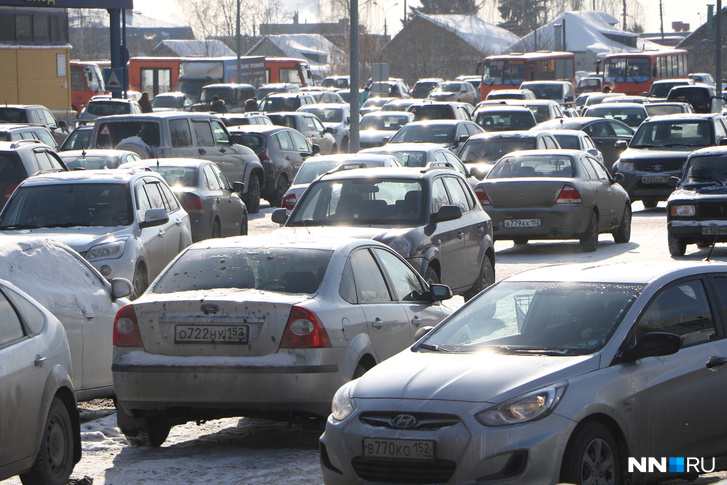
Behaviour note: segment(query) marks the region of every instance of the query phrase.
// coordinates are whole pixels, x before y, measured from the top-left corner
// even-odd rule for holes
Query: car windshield
[[[549,282],[504,282],[492,287],[455,313],[443,324],[428,334],[421,345],[415,346],[415,350],[469,352],[489,350],[511,353],[559,355],[582,355],[598,352],[610,338],[642,289],[642,285],[631,285],[607,283]]]
[[[91,101],[87,106],[86,111],[92,115],[103,116],[121,114],[126,114],[130,113],[131,104],[125,102],[103,101]]]
[[[131,197],[126,184],[51,184],[21,187],[8,202],[0,220],[0,229],[8,229],[85,226],[89,227],[102,226],[126,226],[132,224],[133,220]]]
[[[70,156],[72,157],[65,156],[61,153],[63,161],[64,161],[69,169],[82,168],[91,170],[109,168],[117,168],[121,161],[119,157],[104,155],[90,155]]]
[[[332,225],[365,226],[374,225],[414,226],[423,224],[426,212],[424,186],[419,180],[355,178],[342,180],[323,180],[311,185],[302,200],[298,203],[287,224],[289,226]]]
[[[588,108],[584,116],[591,117],[600,117],[618,120],[632,127],[638,127],[647,116],[644,109],[640,108],[630,108],[612,107],[596,106],[591,108]]]
[[[316,115],[322,122],[326,123],[335,122],[339,122],[343,121],[343,110],[339,108],[305,108],[304,111]]]
[[[451,93],[456,92],[460,92],[462,85],[459,83],[446,83],[437,88],[438,93],[439,92],[447,92]]]
[[[531,111],[504,111],[500,112],[492,111],[482,111],[476,115],[475,122],[488,132],[499,131],[504,131],[527,130],[537,124]]]
[[[576,171],[574,159],[567,155],[554,155],[542,156],[529,157],[525,156],[511,157],[507,157],[499,161],[486,176],[487,179],[512,178],[537,177],[573,177]]]
[[[160,144],[160,127],[158,121],[127,120],[129,121],[108,121],[100,124],[98,132],[97,145],[98,148],[115,148],[122,141],[128,138],[138,137],[149,146],[157,148]]]
[[[550,99],[558,101],[562,96],[563,89],[561,85],[557,84],[529,84],[523,87],[531,90],[535,95],[537,99]]]
[[[416,125],[408,124],[396,133],[392,138],[390,143],[408,143],[412,142],[417,143],[426,142],[444,144],[451,143],[454,138],[456,127],[454,124],[443,125],[437,124],[426,124]]]
[[[298,172],[293,182],[293,185],[304,184],[308,184],[324,173],[325,173],[335,168],[340,164],[336,161],[316,162],[311,161],[311,163],[304,163]]]
[[[371,130],[397,131],[410,120],[405,116],[389,115],[391,116],[366,116],[360,120],[360,130]]]
[[[636,148],[661,147],[704,147],[712,145],[711,141],[710,124],[709,120],[702,121],[656,121],[642,124],[634,136],[632,141],[629,147]]]
[[[672,104],[668,105],[664,104],[664,105],[654,103],[650,104],[645,104],[644,108],[648,114],[648,116],[665,115],[670,114],[677,114],[686,112],[684,105]]]
[[[181,108],[183,105],[184,98],[177,96],[161,96],[161,95],[154,98],[152,102],[152,106],[156,108]]]
[[[687,84],[686,82],[667,82],[663,83],[653,83],[647,96],[651,97],[666,98],[672,88],[676,86]]]
[[[468,163],[481,162],[494,162],[498,160],[503,156],[509,153],[521,150],[531,150],[536,148],[536,138],[501,138],[497,139],[486,139],[480,140],[474,139],[470,139],[463,148],[459,155],[461,160]]]
[[[198,169],[195,167],[159,166],[155,165],[148,166],[154,171],[160,173],[170,187],[178,186],[189,187],[196,187],[198,184]]]
[[[235,104],[235,91],[230,87],[217,87],[213,88],[209,87],[206,87],[202,89],[200,97],[200,101],[210,103],[213,101],[214,96],[224,100],[226,104]]]
[[[682,185],[723,185],[727,184],[727,164],[724,156],[699,156],[697,157],[692,157],[689,161],[682,181]]]
[[[159,278],[148,293],[159,294],[199,290],[206,290],[227,288],[234,289],[254,289],[293,294],[312,294],[317,292],[325,274],[333,252],[329,250],[298,248],[258,248],[216,247],[191,249],[183,253]]]
[[[241,144],[248,147],[256,152],[265,146],[265,139],[264,135],[257,134],[253,133],[234,133],[234,138],[236,143]]]

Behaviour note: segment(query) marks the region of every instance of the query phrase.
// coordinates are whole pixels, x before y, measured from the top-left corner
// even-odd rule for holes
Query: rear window
[[[4,122],[15,123],[28,123],[27,111],[19,109],[6,107],[0,107],[0,121]]]
[[[104,116],[120,114],[126,114],[130,113],[130,103],[123,103],[108,101],[98,101],[96,102],[89,102],[86,109],[88,113],[98,116]]]
[[[486,177],[487,179],[510,178],[541,177],[573,177],[575,172],[574,167],[574,162],[571,157],[562,155],[548,156],[507,158],[496,164]]]
[[[142,121],[130,120],[128,121],[122,121],[104,122],[99,125],[96,146],[100,148],[114,148],[122,141],[128,138],[138,137],[149,146],[157,148],[160,144],[160,127],[158,122],[154,121]]]
[[[392,116],[371,116],[362,118],[360,124],[360,129],[365,130],[370,129],[379,130],[396,131],[408,122],[409,118],[402,116],[390,115]]]
[[[454,109],[450,106],[446,105],[423,105],[421,106],[413,106],[408,110],[415,114],[415,120],[441,119],[455,119]]]
[[[292,248],[201,248],[188,250],[174,262],[168,270],[159,278],[149,292],[159,294],[186,291],[227,288],[240,289],[248,288],[282,293],[301,294],[317,293],[334,251],[315,249]]]
[[[238,143],[248,147],[254,151],[257,151],[265,147],[265,138],[263,135],[251,133],[235,133],[234,136],[235,141]]]
[[[461,160],[468,163],[481,162],[495,162],[508,153],[523,150],[531,150],[536,148],[536,138],[506,138],[502,139],[470,140],[463,148],[459,155]]]
[[[170,187],[173,187],[178,185],[186,187],[197,187],[197,176],[198,172],[196,167],[185,167],[163,166],[158,166],[154,165],[149,167],[154,171],[160,173]]]
[[[309,184],[319,176],[335,168],[339,165],[339,162],[333,161],[327,162],[304,163],[301,167],[293,182],[294,185],[301,184]]]

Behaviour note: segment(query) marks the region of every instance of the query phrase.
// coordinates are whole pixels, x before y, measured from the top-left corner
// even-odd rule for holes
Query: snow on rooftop
[[[262,39],[258,45],[266,39],[277,47],[288,57],[307,59],[313,73],[319,76],[327,75],[330,70],[329,62],[333,58],[345,58],[346,54],[340,48],[323,36],[318,34],[282,34],[280,35],[269,35]],[[255,51],[257,45],[250,50]]]
[[[510,45],[520,40],[515,34],[488,22],[478,17],[469,15],[428,15],[419,13],[418,16],[442,28],[454,33],[482,53],[497,54],[501,53]]]
[[[179,56],[185,57],[204,56],[209,57],[236,56],[236,53],[222,42],[218,40],[166,40],[161,42],[155,49],[159,48],[159,46],[164,46],[176,53]]]

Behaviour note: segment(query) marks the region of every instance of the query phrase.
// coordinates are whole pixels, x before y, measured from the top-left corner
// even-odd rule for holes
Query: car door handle
[[[711,356],[708,361],[706,365],[707,368],[711,369],[722,366],[723,365],[727,363],[727,357],[725,357]]]
[[[179,226],[183,224],[183,221],[181,219],[177,219],[175,223],[175,224]]]
[[[198,151],[199,154],[204,155],[206,154],[206,150],[203,148],[199,148]]]
[[[460,232],[457,233],[457,238],[459,239],[463,239],[465,235],[464,233],[460,231]]]
[[[165,231],[161,230],[160,230],[158,234],[159,237],[163,237],[165,235]]]
[[[222,147],[218,150],[222,153],[226,153],[226,149],[223,147]]]
[[[34,361],[34,365],[37,367],[43,367],[47,359],[47,357],[40,356],[38,353]]]
[[[379,318],[378,317],[373,321],[371,322],[373,327],[375,328],[379,328],[383,327],[384,322]]]
[[[420,325],[423,321],[420,319],[418,315],[415,315],[413,319],[411,321],[412,324],[416,326]]]
[[[480,226],[478,226],[478,232],[479,234],[483,234],[485,231],[484,227]]]

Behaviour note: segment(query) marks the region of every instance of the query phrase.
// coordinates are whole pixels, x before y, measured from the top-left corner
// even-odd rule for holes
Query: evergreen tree
[[[420,7],[412,8],[413,11],[431,15],[442,14],[453,14],[476,15],[484,4],[484,0],[421,0],[422,6]]]

